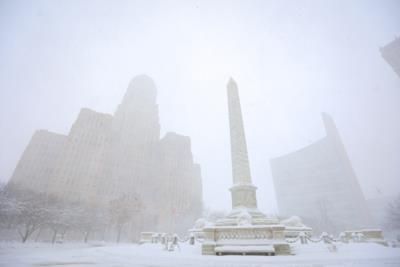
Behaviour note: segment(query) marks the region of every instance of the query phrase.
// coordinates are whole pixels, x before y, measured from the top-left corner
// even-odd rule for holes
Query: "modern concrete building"
[[[389,64],[399,77],[400,77],[400,38],[397,38],[391,42],[380,49],[381,54],[385,61]]]
[[[140,231],[182,231],[191,227],[196,219],[202,215],[202,190],[200,166],[194,163],[191,148],[190,138],[174,133],[168,133],[160,140],[160,128],[156,98],[157,94],[156,87],[151,78],[143,75],[134,78],[130,84],[122,102],[118,107],[114,115],[100,113],[84,108],[80,112],[68,135],[61,135],[42,130],[36,132],[21,158],[9,182],[10,188],[21,188],[57,197],[69,201],[100,205],[106,205],[112,201],[122,197],[137,197],[143,205],[140,215],[141,223],[132,224],[132,235],[137,236]],[[180,219],[184,213],[186,220]]]
[[[270,161],[280,215],[284,216],[297,215],[301,217],[307,225],[312,227],[316,231],[327,231],[335,234],[340,231],[358,229],[368,227],[374,227],[375,225],[369,213],[368,208],[358,181],[332,118],[324,112],[322,116],[326,132],[326,137],[300,150],[281,157],[275,158]]]

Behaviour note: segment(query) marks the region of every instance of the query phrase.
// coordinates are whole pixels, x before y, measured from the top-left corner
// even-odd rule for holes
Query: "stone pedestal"
[[[220,226],[208,227],[204,229],[204,233],[205,239],[202,246],[202,254],[205,255],[251,255],[255,254],[268,255],[286,255],[290,254],[290,246],[285,240],[285,235],[284,233],[285,227],[281,225],[248,225],[244,226]]]
[[[257,207],[256,194],[256,190],[257,188],[251,184],[236,184],[230,188],[231,193],[232,197],[232,207],[235,208],[240,207],[255,208]]]

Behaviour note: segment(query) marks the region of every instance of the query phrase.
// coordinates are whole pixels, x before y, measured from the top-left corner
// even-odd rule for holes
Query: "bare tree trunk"
[[[52,245],[53,244],[54,244],[56,240],[56,238],[58,231],[57,229],[53,229]]]
[[[67,233],[68,229],[66,227],[62,233],[61,237],[64,242],[65,234]]]
[[[27,225],[23,233],[22,234],[20,230],[18,230],[18,232],[22,239],[22,243],[25,243],[29,237],[34,231],[35,229],[33,226]]]
[[[38,229],[40,230],[39,231],[37,235],[36,234],[35,242],[38,242],[40,235],[42,231],[42,227]]]
[[[28,236],[26,233],[22,238],[22,243],[25,243],[28,237]]]
[[[122,225],[120,225],[118,226],[117,239],[117,243],[121,242],[120,241],[121,234],[122,230]]]
[[[106,237],[106,235],[107,227],[103,227],[105,228],[102,228],[101,237],[102,241],[105,241]]]
[[[29,228],[27,228],[23,236],[22,237],[22,243],[25,243],[27,240],[30,234],[29,232]]]
[[[86,232],[85,235],[84,239],[84,243],[87,243],[89,235],[91,231],[90,230]]]

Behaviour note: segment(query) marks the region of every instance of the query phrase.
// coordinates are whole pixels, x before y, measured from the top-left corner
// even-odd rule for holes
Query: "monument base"
[[[288,255],[291,253],[289,244],[285,241],[285,226],[276,224],[278,225],[260,225],[216,226],[204,228],[204,241],[202,245],[202,255],[267,255],[271,256],[276,255]]]
[[[221,219],[216,222],[216,226],[233,226],[246,224],[259,225],[276,225],[280,223],[276,217],[269,217],[261,212],[256,208],[235,207],[229,214],[226,218]]]
[[[292,216],[288,218],[280,221],[281,224],[285,226],[285,237],[288,238],[297,238],[300,234],[304,234],[308,236],[312,236],[312,228],[308,227],[304,225],[300,217],[296,216]]]
[[[279,223],[278,218],[271,216],[267,216],[257,209],[256,194],[256,187],[248,183],[239,183],[233,185],[230,189],[232,196],[232,203],[233,209],[226,217],[217,221],[214,226],[204,228],[204,241],[202,245],[202,255],[286,255],[290,254],[290,247],[285,238],[285,226]]]
[[[215,226],[210,226],[203,229],[204,237],[204,241],[202,245],[202,255],[266,255],[270,256],[275,255],[286,255],[290,254],[290,247],[285,238],[285,226],[280,224],[276,217],[268,217],[256,208],[235,207],[228,216],[217,221]]]

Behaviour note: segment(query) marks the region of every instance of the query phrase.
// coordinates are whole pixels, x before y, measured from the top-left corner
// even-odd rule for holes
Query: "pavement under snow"
[[[182,244],[181,248],[171,252],[163,250],[162,246],[158,244],[144,244],[146,245],[101,243],[85,244],[69,243],[63,244],[31,243],[23,244],[2,242],[0,246],[0,266],[14,267],[33,266],[37,267],[44,266],[78,267],[103,266],[111,267],[138,266],[154,267],[163,266],[176,267],[180,266],[201,267],[221,266],[226,267],[236,266],[245,267],[277,266],[296,267],[349,266],[386,266],[391,267],[400,266],[400,248],[390,248],[375,244],[337,244],[337,252],[331,252],[325,244],[293,245],[293,251],[297,254],[292,256],[202,256],[200,244],[193,246]]]

